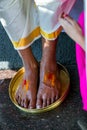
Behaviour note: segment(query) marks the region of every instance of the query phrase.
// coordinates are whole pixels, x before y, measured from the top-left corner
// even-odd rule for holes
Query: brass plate
[[[27,109],[20,106],[18,104],[15,98],[15,95],[19,85],[23,77],[24,72],[24,68],[21,68],[16,74],[11,81],[9,87],[9,95],[11,100],[15,105],[17,107],[21,110],[25,112],[32,113],[40,113],[48,111],[53,109],[57,107],[63,102],[67,95],[69,90],[70,81],[69,74],[67,70],[64,66],[59,63],[58,62],[58,66],[60,71],[60,77],[61,85],[60,98],[52,104],[44,108],[38,109]]]

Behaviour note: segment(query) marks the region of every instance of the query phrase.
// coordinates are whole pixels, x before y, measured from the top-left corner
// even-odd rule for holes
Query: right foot
[[[37,92],[38,76],[38,64],[36,60],[33,55],[31,50],[30,47],[29,48],[22,50],[19,51],[19,53],[22,59],[24,65],[25,71],[25,72],[22,83],[20,85],[16,93],[16,99],[19,105],[25,108],[27,108],[31,109],[36,108],[36,102]]]
[[[19,87],[16,93],[16,99],[19,105],[25,108],[27,108],[31,109],[36,108],[36,101],[37,89],[38,75],[38,71],[37,67],[35,68],[32,69],[32,68],[28,70],[27,71],[25,67],[25,72],[22,83]]]

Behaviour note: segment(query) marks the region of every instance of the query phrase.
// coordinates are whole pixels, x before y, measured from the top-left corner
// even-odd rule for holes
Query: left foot
[[[43,53],[42,58],[40,66],[40,81],[39,88],[37,96],[37,99],[36,106],[39,110],[39,108],[43,108],[51,104],[56,101],[59,97],[60,83],[58,77],[59,73],[58,71],[58,67],[56,61],[56,48],[57,40],[53,41],[50,41],[43,39],[43,51],[42,49]]]
[[[36,105],[37,109],[46,107],[47,106],[51,104],[56,101],[59,97],[59,93],[60,85],[58,77],[58,71],[57,64],[56,64],[52,66],[52,64],[47,65],[47,64],[45,65],[43,61],[41,61],[40,70],[40,83],[38,92],[37,97],[37,101]]]

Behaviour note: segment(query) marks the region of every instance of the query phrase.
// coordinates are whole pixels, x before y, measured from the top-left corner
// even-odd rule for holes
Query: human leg
[[[2,9],[0,4],[0,19],[2,24],[6,31],[14,46],[18,51],[22,59],[25,70],[25,74],[24,75],[23,80],[18,89],[16,95],[16,99],[18,102],[20,106],[28,108],[35,108],[36,102],[37,85],[38,75],[38,67],[37,62],[34,57],[30,48],[30,44],[34,42],[33,41],[39,37],[40,33],[38,29],[38,22],[35,22],[37,15],[35,11],[36,11],[35,5],[33,0],[25,0],[27,1],[21,0],[4,0],[2,4]],[[25,87],[22,86],[26,86],[27,83],[27,92]],[[6,6],[3,6],[4,5]]]
[[[37,90],[38,74],[38,64],[36,60],[33,55],[31,50],[29,46],[29,48],[22,50],[19,51],[19,55],[21,56],[25,70],[25,74],[24,75],[23,80],[18,89],[16,95],[16,99],[19,105],[26,108],[31,108],[29,109],[37,107],[36,106],[36,100]],[[28,83],[28,87],[26,91],[26,83],[23,82],[27,82]]]
[[[43,37],[42,44],[43,42],[42,47],[42,57],[40,65],[40,83],[38,92],[37,97],[37,101],[36,106],[37,108],[41,108],[45,107],[49,105],[55,101],[59,98],[59,94],[60,84],[58,77],[59,76],[57,63],[56,62],[56,49],[57,39],[52,41],[46,40]],[[45,78],[47,78],[46,81],[45,80],[44,82]]]
[[[61,2],[57,0],[45,0],[42,2],[38,0],[35,0],[38,10],[39,17],[40,23],[40,31],[42,35],[45,39],[43,39],[43,52],[40,67],[40,83],[38,92],[37,97],[37,102],[36,104],[37,108],[42,108],[46,106],[47,106],[52,103],[56,100],[58,99],[59,95],[60,84],[58,78],[58,74],[59,76],[56,60],[56,50],[57,38],[60,33],[62,29],[58,21],[58,16],[59,16],[64,12],[66,12],[68,14],[72,7],[75,2],[75,0],[70,1],[70,0],[61,1]],[[46,39],[48,40],[45,40]]]

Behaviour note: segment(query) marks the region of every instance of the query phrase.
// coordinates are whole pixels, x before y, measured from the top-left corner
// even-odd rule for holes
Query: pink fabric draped
[[[87,85],[86,70],[86,59],[85,52],[76,42],[76,58],[78,70],[80,83],[80,89],[82,100],[83,106],[83,110],[87,111]],[[83,31],[83,35],[85,31],[84,28],[85,24],[84,26],[84,13],[83,11],[80,15],[78,22],[81,27]]]

